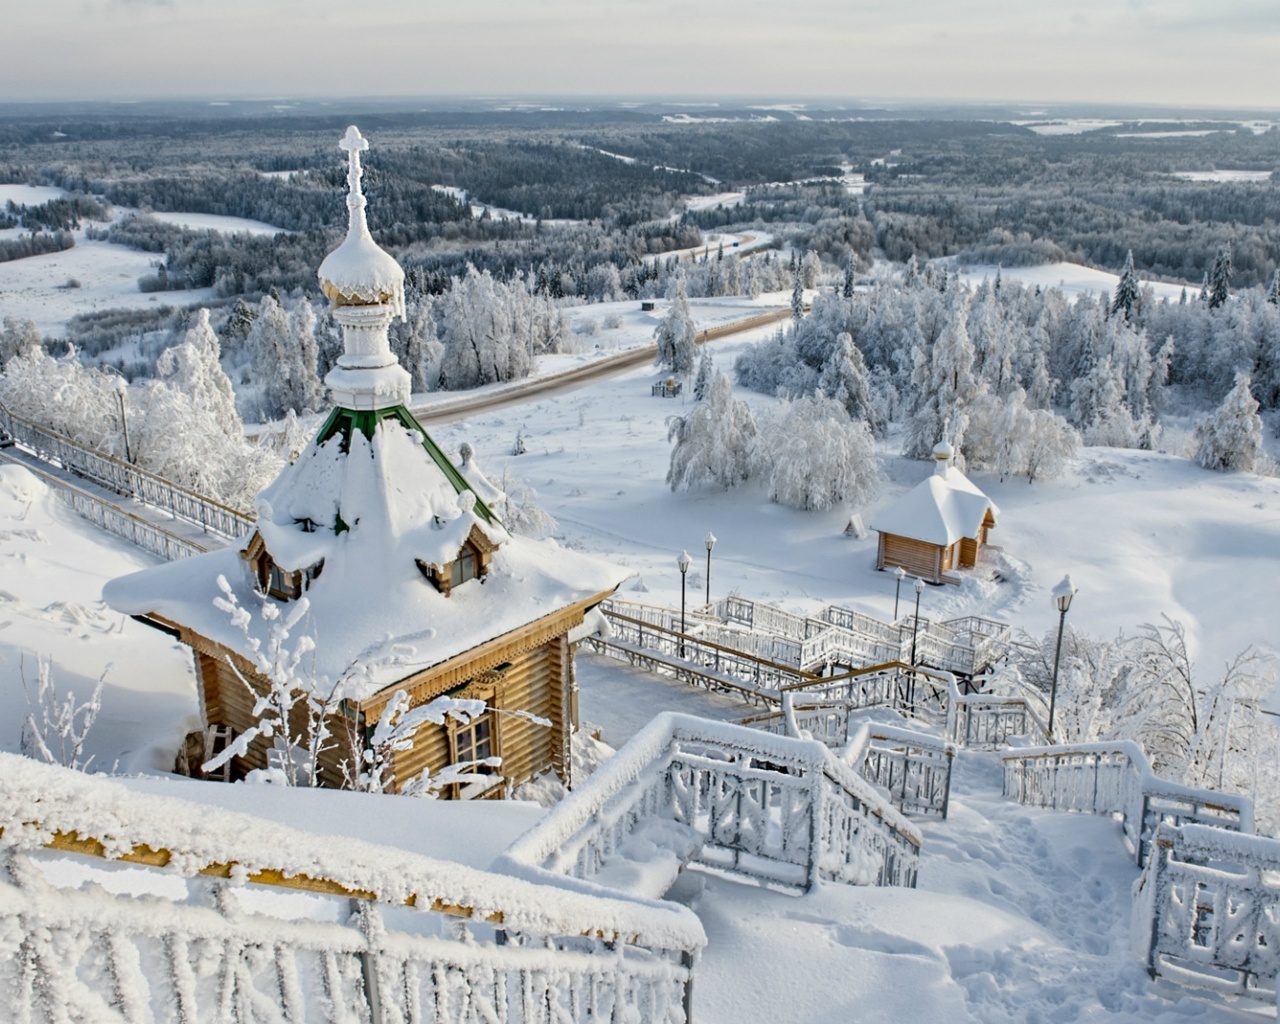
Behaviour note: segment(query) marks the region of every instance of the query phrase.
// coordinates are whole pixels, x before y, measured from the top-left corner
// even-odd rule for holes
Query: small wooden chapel
[[[876,568],[900,567],[925,580],[936,584],[958,581],[951,570],[974,567],[999,514],[999,509],[953,462],[955,449],[944,440],[933,449],[934,472],[878,515],[872,526],[879,534]]]
[[[319,267],[320,285],[344,334],[344,353],[325,379],[334,407],[308,447],[258,496],[256,528],[237,545],[117,578],[103,589],[108,605],[168,633],[193,650],[204,734],[230,744],[254,724],[255,704],[269,687],[253,653],[271,640],[270,622],[296,617],[290,637],[310,637],[303,663],[309,687],[333,706],[331,729],[335,742],[319,756],[319,783],[336,787],[368,746],[380,718],[401,689],[416,709],[444,696],[483,702],[484,713],[462,720],[422,721],[409,746],[394,753],[392,790],[453,764],[499,758],[481,784],[452,785],[444,797],[494,796],[549,770],[571,786],[570,735],[576,710],[570,632],[583,624],[584,614],[612,594],[627,571],[555,544],[509,534],[485,499],[497,493],[472,461],[456,467],[409,412],[410,378],[389,347],[388,327],[404,310],[404,273],[395,260],[375,243],[367,226],[360,154],[368,145],[353,125],[339,144],[348,153],[348,234]],[[259,735],[230,764],[232,778],[268,766],[273,744]]]

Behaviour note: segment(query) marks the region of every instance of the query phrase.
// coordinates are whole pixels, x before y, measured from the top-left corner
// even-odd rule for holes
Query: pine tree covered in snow
[[[260,388],[260,406],[262,415],[269,419],[280,418],[291,408],[301,412],[315,411],[320,406],[322,390],[317,374],[318,351],[314,334],[315,316],[305,299],[292,318],[272,295],[262,298],[258,314],[244,343],[250,354],[253,378]]]
[[[963,451],[968,409],[984,388],[974,372],[975,353],[966,323],[969,302],[965,299],[952,305],[948,321],[929,352],[918,346],[913,353],[915,367],[912,377],[920,404],[908,425],[904,456],[920,458],[927,456],[940,439],[946,437],[958,451]]]
[[[883,436],[886,425],[879,409],[873,401],[865,362],[851,335],[846,331],[837,336],[835,348],[828,360],[819,380],[818,387],[823,393],[839,402],[853,421],[866,423],[875,436]]]
[[[1267,301],[1272,305],[1280,305],[1280,267],[1278,267],[1273,277],[1270,285],[1267,291]]]
[[[751,470],[751,455],[756,437],[756,426],[748,405],[732,397],[732,387],[726,375],[720,374],[715,378],[704,401],[698,402],[687,415],[669,420],[668,438],[674,441],[667,478],[673,490],[683,490],[708,483],[725,489],[738,485],[749,478]]]
[[[677,278],[673,285],[670,308],[659,323],[655,331],[654,337],[657,344],[656,363],[677,375],[686,375],[693,370],[696,350],[695,343],[697,332],[690,308],[683,278]]]
[[[1207,469],[1254,472],[1263,459],[1263,423],[1258,414],[1259,403],[1255,400],[1250,390],[1250,377],[1245,373],[1237,377],[1236,384],[1217,409],[1197,425],[1195,435],[1197,443],[1196,462]]]
[[[801,278],[798,272],[794,276],[794,280],[790,304],[792,324],[800,323],[804,316],[803,292]]]
[[[714,361],[709,348],[704,347],[700,356],[698,370],[693,389],[695,397],[698,401],[704,400],[709,392],[716,375],[714,365]]]
[[[1121,315],[1126,322],[1132,319],[1136,313],[1140,311],[1141,289],[1135,270],[1132,250],[1129,250],[1116,289],[1111,308],[1111,315]]]
[[[1225,304],[1230,294],[1229,286],[1232,269],[1232,255],[1231,246],[1228,242],[1218,250],[1207,280],[1206,302],[1210,309],[1219,308]]]
[[[852,421],[841,404],[819,393],[789,402],[783,412],[761,427],[753,458],[753,475],[767,480],[771,500],[801,510],[824,510],[844,502],[860,507],[876,493],[881,478],[871,433],[866,423]]]

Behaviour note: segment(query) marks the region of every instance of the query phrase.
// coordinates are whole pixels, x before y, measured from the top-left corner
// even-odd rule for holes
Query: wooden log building
[[[1000,512],[996,505],[953,464],[954,450],[945,440],[933,449],[935,465],[933,474],[879,514],[871,527],[879,532],[876,569],[901,567],[927,581],[937,584],[956,581],[952,570],[974,567]]]
[[[594,558],[508,533],[490,506],[500,495],[468,456],[456,467],[408,411],[410,377],[391,352],[387,332],[394,315],[403,315],[403,271],[368,235],[359,154],[368,145],[352,127],[340,144],[349,153],[349,235],[319,268],[320,283],[344,332],[344,353],[326,379],[335,407],[309,446],[258,498],[256,529],[238,545],[112,580],[103,591],[108,604],[176,637],[193,650],[205,735],[228,744],[255,725],[255,704],[270,686],[255,654],[273,640],[272,626],[297,613],[288,644],[306,636],[314,646],[301,663],[307,687],[331,709],[328,723],[335,741],[319,757],[321,785],[338,786],[370,743],[375,727],[399,690],[419,709],[441,697],[484,701],[484,713],[421,722],[409,748],[393,752],[393,790],[459,762],[502,759],[484,778],[449,786],[445,797],[493,796],[548,770],[571,785],[570,734],[576,714],[570,632],[582,624],[586,612],[611,594],[627,573]],[[306,739],[307,722],[300,708],[287,740],[258,737],[230,762],[233,778],[268,766],[279,743]],[[229,613],[234,604],[249,615]]]

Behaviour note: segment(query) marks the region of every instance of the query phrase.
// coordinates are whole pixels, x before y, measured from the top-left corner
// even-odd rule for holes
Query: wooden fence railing
[[[1215,827],[1161,823],[1153,836],[1151,856],[1136,891],[1136,920],[1150,922],[1145,951],[1150,973],[1235,995],[1275,998],[1280,960],[1280,842],[1274,839],[1228,832]]]
[[[1249,797],[1193,788],[1156,777],[1142,748],[1131,740],[1112,743],[1091,743],[1010,750],[1003,755],[1005,795],[1029,805],[1099,814],[1118,815],[1128,844],[1139,866],[1144,865],[1158,824],[1205,824],[1229,831],[1251,833],[1253,829],[1253,805]]]
[[[758,730],[671,713],[659,715],[495,863],[498,868],[539,880],[558,878],[599,886],[618,876],[619,861],[626,862],[636,836],[667,847],[666,870],[653,870],[652,855],[633,895],[651,898],[661,895],[687,861],[797,890],[807,890],[824,878],[850,884],[915,886],[920,834],[849,766],[818,742],[768,735]]]
[[[0,405],[0,427],[7,431],[17,443],[42,459],[57,465],[116,493],[129,496],[201,527],[206,531],[227,539],[238,539],[251,531],[255,518],[250,514],[238,511],[107,454],[95,450],[13,414]]]
[[[259,818],[127,791],[120,784],[5,754],[0,756],[0,988],[5,994],[4,1013],[17,1020],[218,1021],[247,1024],[270,1020],[335,1022],[444,1020],[475,1024],[616,1020],[688,1021],[692,962],[706,938],[695,916],[685,908],[568,892],[370,844],[298,832]],[[71,871],[43,869],[70,856],[79,862]],[[107,861],[133,865],[127,874],[109,869]]]

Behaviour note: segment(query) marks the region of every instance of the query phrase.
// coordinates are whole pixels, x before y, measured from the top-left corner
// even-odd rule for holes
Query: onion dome
[[[362,171],[359,154],[369,146],[353,124],[338,145],[348,153],[348,194],[349,228],[344,242],[324,259],[318,271],[321,290],[335,307],[352,306],[389,305],[394,315],[404,317],[404,272],[393,257],[376,244],[369,231],[365,213],[366,199],[361,189]]]

